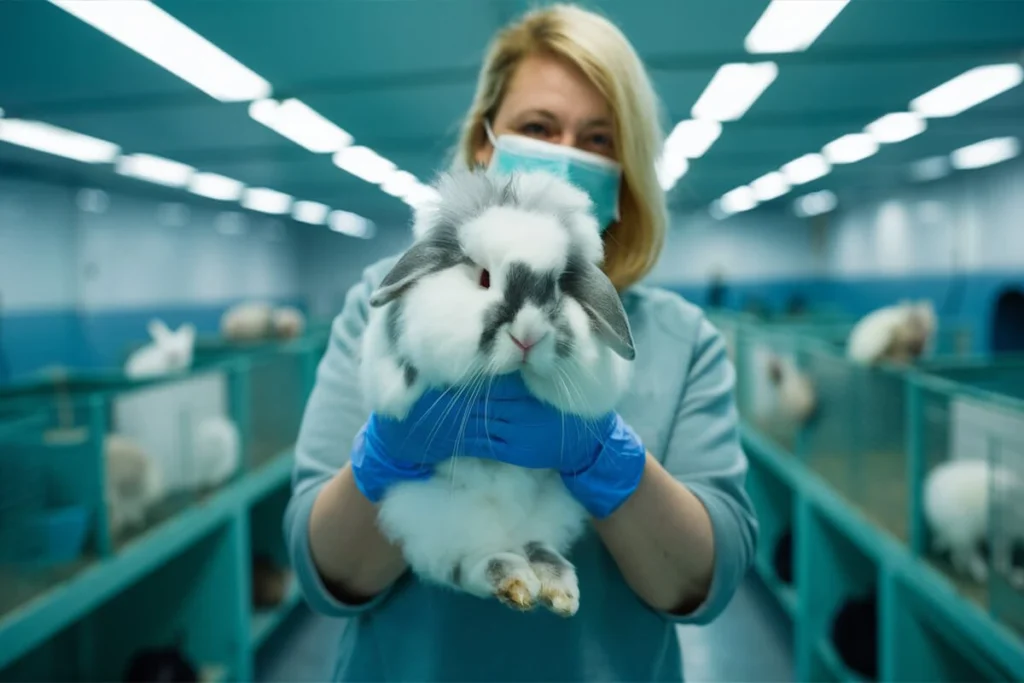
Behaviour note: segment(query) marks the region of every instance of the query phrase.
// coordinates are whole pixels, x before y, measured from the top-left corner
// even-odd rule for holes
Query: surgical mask
[[[488,168],[489,173],[505,175],[521,171],[546,171],[571,183],[588,194],[593,204],[592,210],[602,233],[619,218],[619,196],[621,176],[621,165],[602,156],[570,147],[519,135],[505,134],[495,137],[489,122],[484,121],[485,129],[494,149]]]

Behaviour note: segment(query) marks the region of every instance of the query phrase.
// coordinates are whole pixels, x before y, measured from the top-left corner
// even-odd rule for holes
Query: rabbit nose
[[[534,338],[530,336],[526,336],[522,339],[518,338],[511,333],[509,335],[514,343],[523,351],[524,357],[528,352],[532,348],[539,342],[543,335],[540,337]]]

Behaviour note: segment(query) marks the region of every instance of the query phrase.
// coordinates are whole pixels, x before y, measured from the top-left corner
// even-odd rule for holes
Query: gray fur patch
[[[371,306],[379,306],[387,303],[398,297],[418,280],[426,275],[444,270],[469,261],[459,242],[456,228],[449,224],[438,224],[423,238],[412,245],[399,259],[370,298]]]
[[[547,546],[539,542],[531,542],[526,545],[525,549],[528,561],[532,564],[540,564],[550,568],[553,574],[557,577],[561,576],[564,571],[571,566],[562,556]]]
[[[402,367],[406,384],[411,387],[416,381],[418,377],[418,371],[409,361],[403,360],[402,363]]]
[[[580,254],[571,254],[566,269],[560,280],[561,286],[566,295],[577,300],[590,318],[596,332],[614,352],[628,360],[635,359],[635,350],[630,327],[620,297],[611,282],[598,267],[585,261]]]

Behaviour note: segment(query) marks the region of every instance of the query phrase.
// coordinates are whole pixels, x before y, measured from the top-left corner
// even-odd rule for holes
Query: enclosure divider
[[[94,460],[93,466],[89,468],[90,476],[94,478],[92,488],[99,492],[94,519],[96,551],[100,557],[110,557],[113,553],[113,540],[111,536],[108,512],[106,502],[107,498],[105,473],[105,437],[109,430],[109,402],[105,394],[90,396],[88,400],[88,432]]]
[[[905,384],[907,425],[905,431],[909,490],[908,497],[909,546],[912,554],[917,557],[921,557],[925,554],[927,546],[927,533],[922,511],[923,482],[926,474],[926,458],[924,438],[925,426],[923,390],[917,380],[916,375],[908,375]]]
[[[252,609],[251,546],[249,526],[249,506],[253,503],[249,501],[247,505],[239,506],[232,515],[229,527],[230,540],[234,548],[234,560],[238,563],[237,580],[233,586],[235,595],[233,603],[235,609],[233,642],[236,659],[232,667],[234,674],[233,680],[242,681],[254,681],[254,655],[249,646],[249,632]]]

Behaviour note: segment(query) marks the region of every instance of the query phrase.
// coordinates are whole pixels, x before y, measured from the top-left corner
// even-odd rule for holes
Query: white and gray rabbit
[[[283,339],[288,339],[300,337],[305,330],[306,324],[306,320],[304,315],[299,309],[289,306],[275,308],[272,313],[272,326],[274,335],[278,338]]]
[[[926,477],[923,492],[923,512],[932,537],[932,549],[938,553],[948,552],[955,571],[981,583],[987,580],[989,565],[982,548],[988,547],[991,500],[991,494],[994,490],[1000,503],[1024,500],[1024,484],[1006,467],[992,467],[988,461],[979,459],[958,459],[945,462],[933,468]],[[1012,556],[1019,552],[1012,543],[1024,541],[1024,529],[1018,506],[1015,514],[1010,514],[1000,521],[1000,535],[1005,535],[1007,544],[1005,561],[995,560],[1001,564],[1000,569],[1016,583],[1024,583],[1021,574],[1024,570]],[[988,555],[1002,555],[1004,549],[992,549],[997,551]],[[1005,512],[1013,512],[1009,504]]]
[[[105,500],[111,537],[119,539],[126,531],[143,527],[152,508],[161,501],[165,492],[163,477],[158,465],[136,441],[120,434],[107,434],[104,443],[105,486]]]
[[[193,474],[193,484],[197,489],[205,490],[216,488],[231,478],[238,470],[241,458],[241,442],[238,428],[232,420],[223,416],[215,415],[202,418],[195,427],[192,440],[194,469]]]
[[[362,385],[368,408],[401,419],[426,389],[454,385],[482,391],[492,376],[519,371],[532,394],[568,413],[593,418],[612,410],[626,390],[635,353],[630,329],[619,295],[599,267],[604,249],[587,194],[550,175],[530,172],[502,181],[480,172],[461,172],[443,176],[437,185],[440,197],[435,206],[418,212],[414,233],[418,236],[371,297],[371,310],[362,348]],[[380,504],[379,521],[384,534],[400,545],[411,568],[420,578],[486,598],[493,596],[515,609],[529,609],[540,603],[559,615],[572,616],[580,606],[576,569],[564,556],[584,530],[587,513],[569,494],[557,471],[525,469],[454,452],[452,458],[439,464],[432,479],[394,485]]]
[[[125,364],[125,372],[128,377],[135,379],[156,377],[189,369],[192,364],[196,331],[195,326],[190,323],[181,326],[172,333],[161,319],[152,319],[148,325],[148,330],[152,339],[150,343],[138,349],[131,354]]]
[[[249,342],[266,339],[271,336],[273,329],[273,308],[270,304],[260,301],[249,301],[234,305],[225,311],[221,316],[220,327],[222,338],[233,341],[245,341]]]
[[[901,364],[908,364],[914,362],[929,350],[936,332],[937,320],[934,308],[930,301],[923,300],[918,302],[902,301],[898,304],[877,309],[860,319],[849,335],[847,354],[850,359],[861,364],[872,365],[883,361]]]
[[[803,425],[813,416],[817,408],[817,397],[814,385],[809,376],[799,370],[791,359],[785,358],[772,354],[767,361],[767,370],[769,381],[776,390],[776,408],[780,417],[788,422],[798,425]]]

